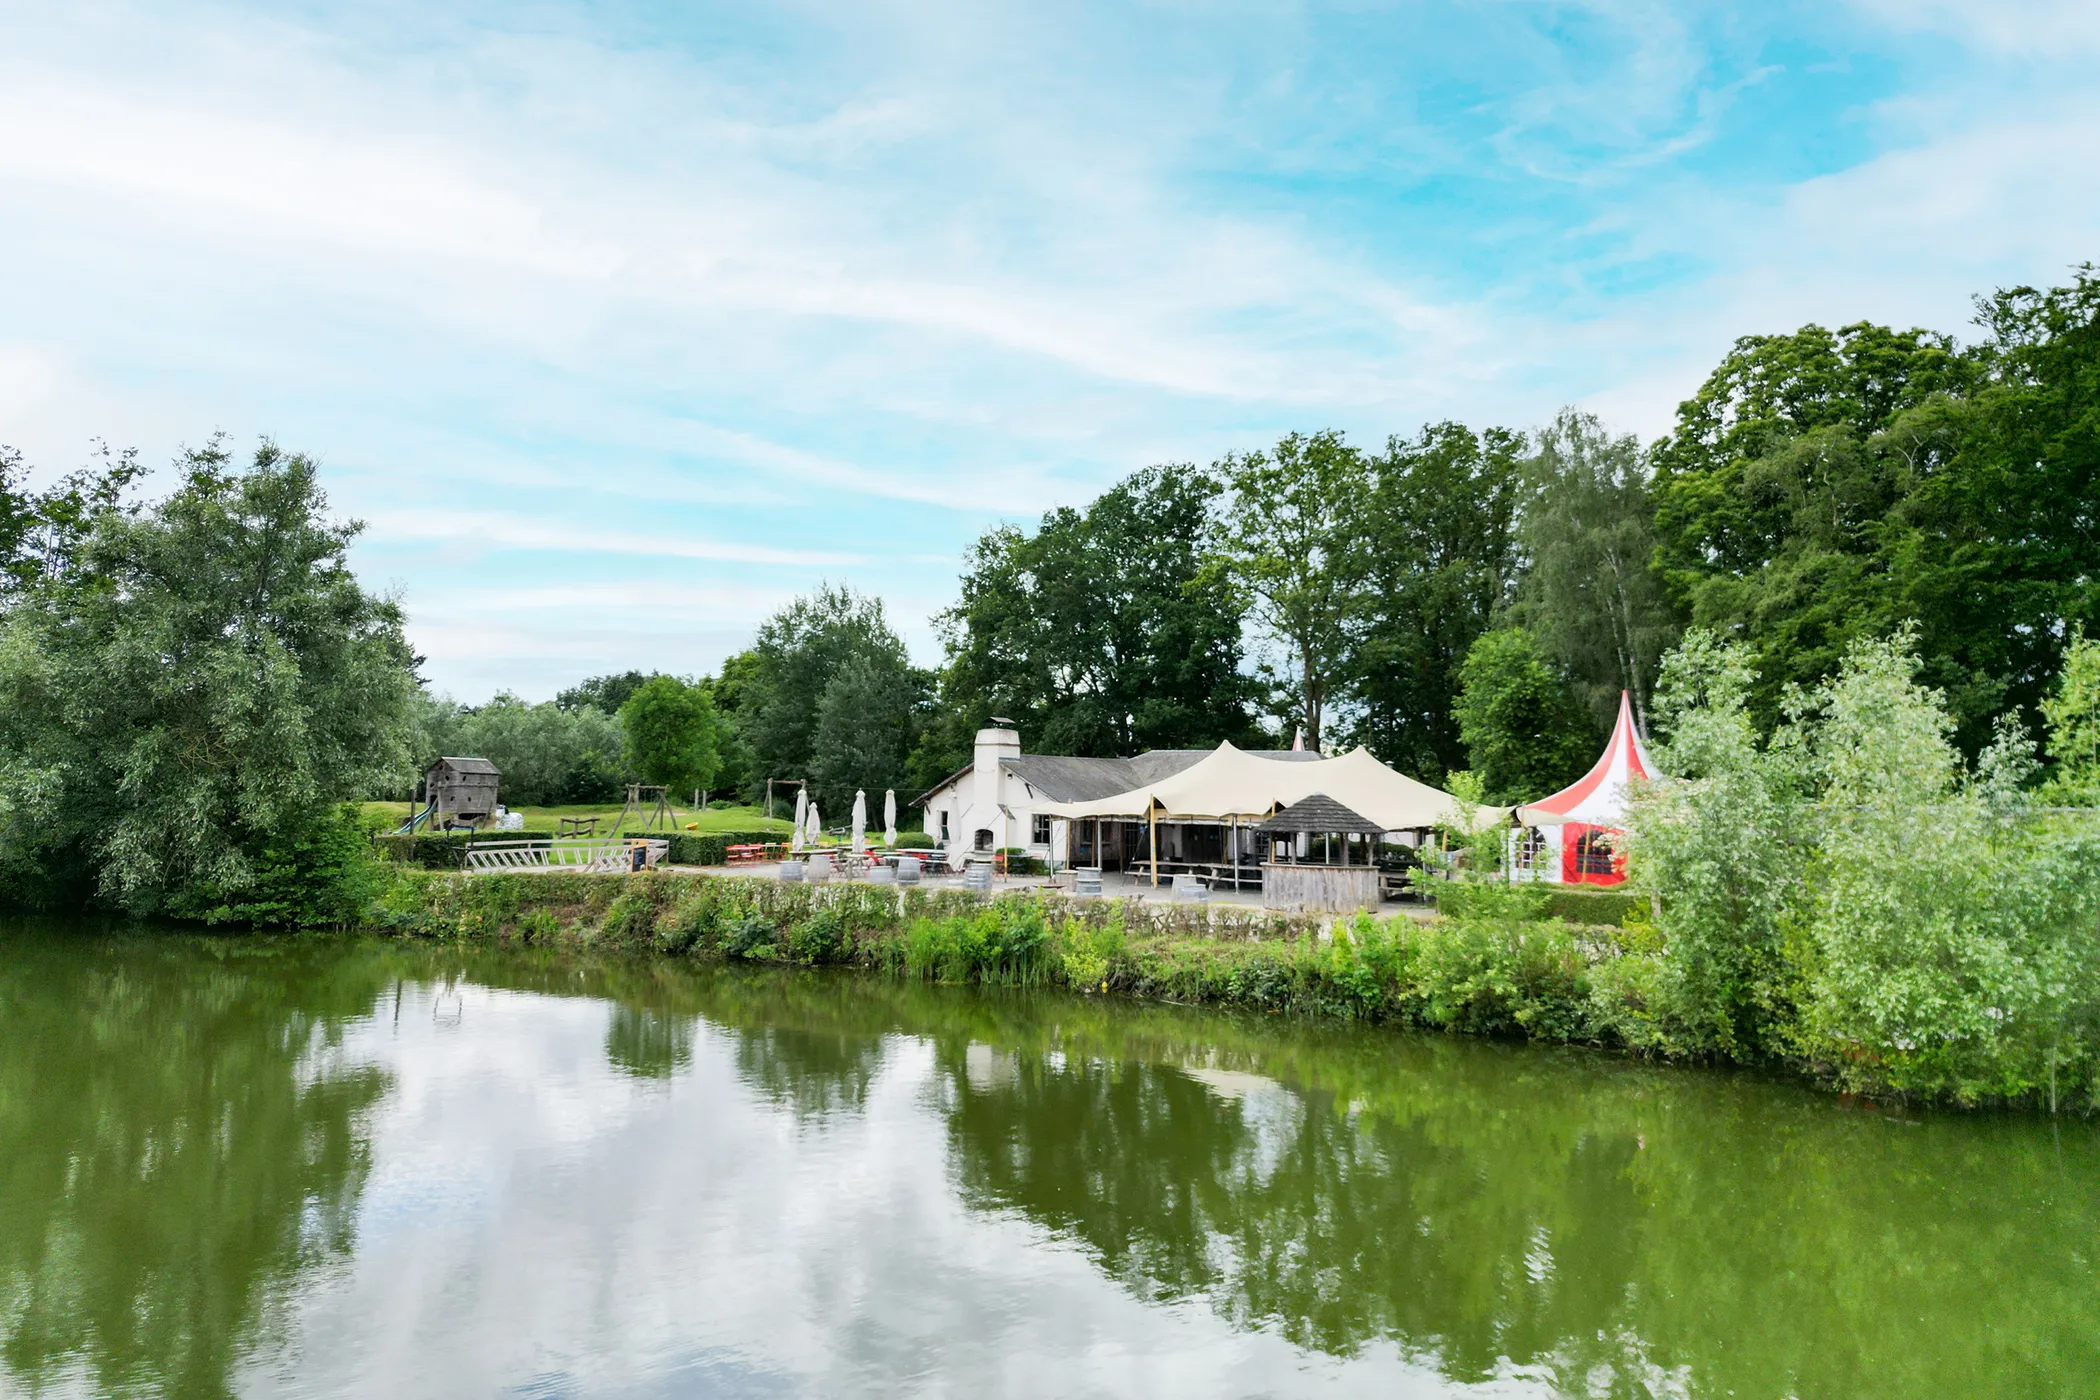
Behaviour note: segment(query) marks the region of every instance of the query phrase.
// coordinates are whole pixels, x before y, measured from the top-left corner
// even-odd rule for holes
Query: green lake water
[[[0,930],[0,1393],[355,1396],[1448,1396],[2027,1397],[2100,1395],[2100,1128],[2087,1121],[1876,1110],[1759,1077],[1645,1067],[1609,1057],[1106,1001],[909,986],[870,977],[380,944],[130,936],[18,925]]]

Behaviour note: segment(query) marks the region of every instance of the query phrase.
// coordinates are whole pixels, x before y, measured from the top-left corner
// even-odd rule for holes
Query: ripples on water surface
[[[1044,996],[980,995],[849,976],[609,962],[561,954],[184,938],[118,939],[20,926],[0,934],[0,1391],[51,1394],[518,1396],[1143,1395],[2043,1396],[2100,1394],[2100,1155],[2091,1123],[1869,1112],[1756,1078],[1640,1068],[1603,1057]]]

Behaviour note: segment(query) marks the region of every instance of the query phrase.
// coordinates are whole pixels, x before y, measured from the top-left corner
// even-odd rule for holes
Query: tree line
[[[1288,435],[1272,448],[1138,473],[1083,510],[1051,511],[1033,532],[1002,526],[981,538],[941,626],[945,649],[922,771],[961,761],[967,732],[993,712],[1023,720],[1044,748],[1091,754],[1302,733],[1310,746],[1365,745],[1395,767],[1435,783],[1470,768],[1499,802],[1541,796],[1587,767],[1624,691],[1645,731],[1661,658],[1693,627],[1741,644],[1758,679],[1747,705],[1764,732],[1780,723],[1789,693],[1827,680],[1854,643],[1912,628],[1924,682],[1945,694],[1960,749],[1975,756],[2005,713],[2034,726],[2070,639],[2100,611],[2100,277],[2087,265],[2065,287],[2004,289],[1977,302],[1978,339],[1865,324],[1743,337],[1679,410],[1670,433],[1645,445],[1573,410],[1533,433],[1441,423],[1367,450],[1332,432]]]
[[[330,520],[312,461],[265,442],[244,466],[218,440],[181,456],[167,497],[136,501],[137,459],[112,454],[38,493],[18,454],[0,450],[0,880],[10,891],[71,889],[139,910],[213,901],[294,860],[283,833],[326,829],[333,803],[402,789],[439,751],[480,750],[500,764],[514,802],[605,799],[629,779],[757,796],[768,779],[802,780],[835,813],[859,790],[914,796],[969,760],[971,734],[995,715],[1018,721],[1032,750],[1086,755],[1234,743],[1366,746],[1399,769],[1440,784],[1462,769],[1490,800],[1531,799],[1575,777],[1592,758],[1623,690],[1645,729],[1662,658],[1694,627],[1745,649],[1748,719],[1765,734],[1859,642],[1905,632],[1967,758],[1981,753],[2006,714],[2034,728],[2069,647],[2100,601],[2100,275],[2088,264],[2064,287],[2006,289],[1977,301],[1977,338],[1864,324],[1742,338],[1678,411],[1670,433],[1645,445],[1575,410],[1532,432],[1442,422],[1367,449],[1332,431],[1288,435],[1270,448],[1138,471],[1088,504],[985,532],[965,559],[955,604],[934,619],[943,654],[934,668],[915,666],[879,600],[828,584],[776,614],[712,676],[629,673],[586,680],[538,706],[509,696],[467,707],[429,696],[395,602],[362,589],[346,562],[355,526]]]

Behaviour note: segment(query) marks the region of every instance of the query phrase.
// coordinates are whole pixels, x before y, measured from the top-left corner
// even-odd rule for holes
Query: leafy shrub
[[[760,956],[775,943],[776,931],[772,921],[757,913],[742,913],[729,917],[721,926],[720,945],[723,951],[732,956],[751,958]]]
[[[1413,970],[1424,1023],[1437,1027],[1475,1034],[1524,1034],[1541,1039],[1565,1041],[1584,1038],[1590,1033],[1588,964],[1564,925],[1554,922],[1471,919],[1442,920],[1427,930],[1416,945]]]
[[[288,928],[343,927],[360,922],[386,882],[371,849],[370,836],[355,807],[345,804],[334,809],[321,822],[254,841],[246,862],[249,880],[201,879],[171,892],[167,911],[178,918],[198,919],[207,923]]]
[[[1105,991],[1112,968],[1125,957],[1128,936],[1118,909],[1107,918],[1096,922],[1068,921],[1063,925],[1058,954],[1062,971],[1068,984],[1082,990],[1092,990],[1097,984]]]
[[[808,965],[843,961],[851,946],[843,921],[838,913],[827,909],[813,911],[790,927],[788,938],[788,949],[791,956]]]
[[[1823,820],[1806,896],[1804,989],[1796,1043],[1849,1086],[1958,1099],[2041,1097],[2054,1109],[2068,1090],[2100,1098],[2093,1031],[2100,1018],[2100,943],[2092,935],[2100,904],[2100,822],[2027,817],[2021,788],[2036,766],[2029,741],[2005,727],[1970,772],[1962,764],[1943,697],[1915,682],[1918,663],[1901,637],[1854,646],[1838,675],[1802,706],[1809,760],[1824,789]]]
[[[613,901],[599,927],[599,937],[615,941],[635,941],[653,936],[655,932],[657,906],[648,887],[637,877]]]

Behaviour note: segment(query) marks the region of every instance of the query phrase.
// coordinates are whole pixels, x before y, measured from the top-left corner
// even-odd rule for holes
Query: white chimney
[[[1000,761],[1021,756],[1020,736],[1015,728],[989,727],[978,730],[975,738],[970,830],[959,834],[966,845],[974,843],[976,829],[987,828],[993,831],[993,848],[1017,844],[999,807],[1002,796]]]

